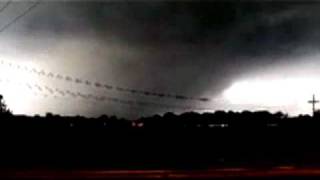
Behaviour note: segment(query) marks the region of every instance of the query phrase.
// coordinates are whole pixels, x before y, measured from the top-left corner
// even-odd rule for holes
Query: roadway
[[[300,177],[313,177],[320,178],[320,168],[302,168],[287,166],[283,166],[281,167],[267,168],[263,169],[245,168],[223,168],[200,170],[42,170],[2,170],[0,173],[0,179],[61,179],[65,180],[70,179],[140,179],[232,179],[263,178],[267,178]]]

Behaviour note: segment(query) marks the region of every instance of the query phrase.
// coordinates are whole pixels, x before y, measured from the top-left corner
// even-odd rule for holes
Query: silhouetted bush
[[[4,101],[3,97],[4,96],[0,95],[0,116],[4,117],[7,116],[11,115],[12,114],[11,112]]]

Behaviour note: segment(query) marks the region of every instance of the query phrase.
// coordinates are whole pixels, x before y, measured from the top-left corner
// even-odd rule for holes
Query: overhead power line
[[[10,0],[6,2],[4,6],[0,8],[0,13],[1,13],[11,4],[12,0]]]
[[[40,1],[38,1],[34,3],[24,11],[24,12],[17,16],[11,21],[0,28],[0,33],[4,31],[19,20],[20,19],[26,15],[32,10],[39,5]]]
[[[64,75],[59,73],[50,72],[43,69],[38,69],[25,66],[15,65],[10,62],[6,62],[2,61],[0,61],[1,64],[5,64],[12,68],[15,68],[21,70],[21,69],[26,71],[27,72],[32,73],[37,75],[59,80],[64,81],[68,83],[74,83],[97,88],[107,90],[113,90],[122,93],[129,93],[135,95],[141,95],[151,97],[164,98],[180,100],[189,100],[205,102],[210,101],[210,99],[209,98],[201,97],[194,97],[182,95],[174,93],[166,93],[150,91],[124,87],[121,87],[101,82],[86,80],[76,77],[72,77],[68,75]]]
[[[142,107],[151,109],[155,108],[171,110],[175,109],[179,110],[190,111],[202,111],[213,110],[213,109],[198,107],[187,106],[181,105],[176,105],[164,103],[159,103],[147,101],[134,100],[122,98],[119,98],[110,96],[98,95],[90,93],[86,93],[79,91],[73,91],[68,89],[64,89],[56,87],[56,88],[45,85],[44,86],[36,83],[14,82],[8,78],[4,79],[0,78],[0,82],[11,84],[17,84],[21,86],[26,86],[30,91],[34,93],[34,95],[39,96],[39,95],[46,98],[50,96],[56,98],[66,98],[66,97],[75,99],[79,98],[80,99],[99,102],[110,102],[128,106],[137,107]]]

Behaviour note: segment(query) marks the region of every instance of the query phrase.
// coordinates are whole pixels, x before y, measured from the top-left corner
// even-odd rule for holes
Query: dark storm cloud
[[[60,41],[68,41],[68,39],[80,39],[80,44],[90,44],[90,39],[97,39],[100,43],[92,43],[96,48],[86,56],[92,59],[102,59],[100,63],[91,65],[103,67],[103,61],[108,61],[114,76],[120,84],[131,87],[163,92],[174,92],[181,94],[196,96],[208,96],[213,97],[218,94],[239,76],[266,66],[292,62],[289,58],[317,51],[319,47],[320,33],[320,3],[301,3],[251,2],[247,3],[237,2],[205,2],[201,3],[193,2],[45,2],[38,8],[41,9],[23,23],[23,33],[41,38],[53,37],[51,48],[60,46]],[[103,57],[105,51],[110,50],[110,44],[116,44],[116,48],[120,49],[107,59]],[[83,53],[88,49],[73,49],[70,53]],[[106,72],[101,76],[110,77],[111,75]],[[124,51],[129,54],[123,56]]]
[[[214,69],[206,69],[221,64],[221,55],[217,54],[214,58],[207,57],[220,51],[219,43],[222,43],[226,36],[225,31],[231,28],[237,18],[237,6],[232,3],[166,3],[162,2],[138,3],[94,3],[74,2],[72,3],[51,3],[53,8],[49,17],[53,17],[48,21],[48,16],[37,17],[28,22],[26,27],[29,32],[34,33],[42,33],[47,36],[53,33],[59,36],[78,34],[84,36],[88,34],[107,41],[113,38],[124,46],[134,47],[140,54],[134,61],[126,60],[129,66],[132,61],[137,69],[133,72],[125,72],[130,75],[131,73],[136,75],[131,77],[135,78],[134,82],[147,82],[136,86],[156,89],[174,91],[188,94],[188,89],[193,90],[198,93],[208,81],[211,77],[204,73],[215,74]],[[148,79],[151,72],[153,74],[152,78]],[[197,81],[190,81],[191,78]]]
[[[194,43],[206,41],[207,37],[217,33],[221,34],[234,22],[236,15],[236,6],[232,3],[181,3],[165,2],[111,3],[97,2],[93,3],[87,2],[76,2],[66,3],[50,3],[56,7],[54,17],[49,23],[46,18],[34,19],[35,23],[31,21],[29,25],[31,30],[38,29],[44,31],[54,31],[58,33],[80,32],[89,29],[103,35],[111,35],[116,36],[121,39],[128,42],[137,44],[160,45],[170,43]],[[64,15],[69,14],[69,18]]]
[[[242,28],[237,29],[237,32],[234,32],[235,35],[231,36],[235,39],[230,39],[234,45],[233,52],[240,54],[244,54],[252,56],[282,55],[287,55],[298,46],[299,46],[307,40],[306,38],[311,29],[309,19],[305,19],[304,12],[298,10],[304,10],[291,4],[289,4],[287,8],[280,12],[274,13],[266,12],[262,12],[258,13],[254,16],[250,17],[251,22],[247,23],[246,21],[243,22],[239,21],[239,27],[243,26],[243,30]],[[243,23],[245,25],[240,25]]]

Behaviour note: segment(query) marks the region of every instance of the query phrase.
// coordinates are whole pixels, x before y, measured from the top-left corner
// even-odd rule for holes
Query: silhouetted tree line
[[[208,113],[187,112],[180,114],[175,114],[171,112],[168,112],[163,115],[156,115],[148,117],[142,117],[138,119],[132,120],[111,116],[103,115],[97,118],[90,118],[82,116],[72,116],[72,117],[57,115],[52,113],[48,113],[44,116],[37,115],[33,116],[13,115],[6,105],[1,94],[0,96],[0,118],[4,120],[0,124],[9,124],[18,126],[23,124],[23,127],[38,127],[55,128],[59,127],[66,128],[98,128],[103,129],[122,128],[126,129],[130,128],[157,129],[161,129],[165,128],[169,129],[180,128],[205,128],[209,129],[234,128],[271,128],[284,127],[297,126],[301,127],[306,126],[311,126],[320,122],[320,111],[316,112],[314,117],[307,115],[301,115],[294,117],[288,117],[288,115],[281,112],[271,113],[267,111],[258,111],[254,112],[248,111],[237,112],[229,111],[216,111],[212,113]]]
[[[37,115],[33,116],[16,115],[12,115],[10,111],[5,109],[5,105],[1,108],[0,119],[4,120],[0,124],[9,124],[18,126],[23,124],[24,128],[30,127],[57,128],[59,127],[64,128],[86,128],[113,129],[111,128],[120,129],[118,128],[127,129],[131,128],[138,129],[222,129],[245,128],[271,128],[295,126],[311,125],[320,122],[320,113],[316,113],[314,118],[308,115],[302,115],[295,117],[288,117],[287,115],[280,112],[275,113],[271,113],[267,111],[260,111],[252,112],[248,111],[238,112],[228,111],[230,112],[218,111],[211,113],[206,113],[188,112],[180,114],[176,114],[171,112],[166,113],[163,115],[156,115],[148,117],[143,117],[133,120],[104,115],[96,118],[90,118],[82,116],[64,116],[48,113],[44,116]]]

